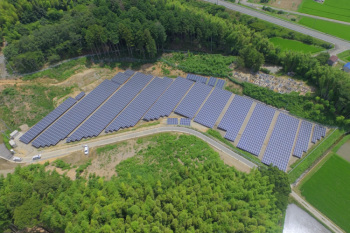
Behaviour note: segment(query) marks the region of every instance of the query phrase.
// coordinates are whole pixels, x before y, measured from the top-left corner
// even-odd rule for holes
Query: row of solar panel
[[[210,77],[209,82],[208,79],[202,76],[192,74],[188,74],[187,77],[187,79],[195,82],[199,82],[203,84],[206,84],[213,87],[215,86],[216,88],[223,89],[224,85],[225,85],[225,81],[223,79],[219,79],[212,77]],[[206,82],[208,81],[208,83]]]
[[[191,120],[187,118],[180,118],[180,122],[179,124],[178,118],[168,118],[167,120],[167,124],[170,125],[179,125],[177,124],[181,125],[190,126],[191,124]]]

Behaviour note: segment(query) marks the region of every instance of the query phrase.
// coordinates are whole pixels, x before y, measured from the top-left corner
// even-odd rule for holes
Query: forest
[[[203,141],[193,136],[166,134],[159,134],[151,138],[149,143],[133,157],[125,160],[116,166],[117,175],[108,180],[92,174],[86,179],[79,175],[74,181],[64,175],[60,175],[55,171],[45,171],[45,165],[34,164],[24,167],[17,167],[14,173],[0,178],[0,231],[26,229],[35,227],[50,232],[211,232],[281,232],[283,215],[287,206],[290,189],[287,175],[276,168],[253,169],[248,175],[224,164],[217,153]],[[59,160],[56,165],[70,170],[70,166]],[[105,151],[115,147],[108,146],[100,149]]]

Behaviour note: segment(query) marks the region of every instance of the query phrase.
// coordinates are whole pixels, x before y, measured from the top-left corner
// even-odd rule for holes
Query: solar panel
[[[246,117],[250,109],[253,102],[252,100],[238,95],[235,95],[235,96],[224,116],[220,122],[218,126],[218,128],[223,130],[226,131],[225,138],[231,141],[234,141],[237,136]]]
[[[326,128],[322,126],[318,125],[315,125],[312,138],[312,143],[316,143],[316,141],[322,139],[320,138],[325,137],[326,133]]]
[[[151,80],[153,77],[150,75],[145,75],[141,73],[137,73],[124,85],[116,92],[87,120],[67,139],[67,142],[78,141],[83,138],[94,137],[98,136],[111,122],[135,97]]]
[[[74,98],[78,101],[83,97],[85,96],[85,92],[81,92]]]
[[[200,76],[192,74],[188,74],[187,77],[187,79],[192,81],[197,82],[204,84],[206,84],[208,80],[208,79],[202,76]]]
[[[130,74],[132,72],[124,73],[120,72],[114,76],[111,80],[112,81],[120,85],[121,85],[127,81],[133,74],[134,73]]]
[[[255,108],[243,133],[241,138],[238,143],[237,147],[249,152],[253,154],[258,156],[259,154],[267,133],[275,113],[275,109],[262,104],[258,103]]]
[[[307,151],[311,133],[312,129],[312,123],[306,121],[302,121],[299,132],[297,138],[296,144],[294,150],[293,155],[299,158],[301,158],[303,154],[303,152],[305,152]]]
[[[216,83],[217,79],[213,77],[210,77],[209,82],[208,80],[208,85],[214,87]]]
[[[225,84],[225,80],[220,79],[219,78],[215,87],[218,88],[223,89]]]
[[[119,85],[109,80],[104,80],[103,82],[80,101],[65,114],[60,118],[45,131],[35,139],[31,144],[35,147],[43,147],[48,146],[55,145],[61,140],[65,138],[94,111],[114,92],[116,91]]]
[[[229,92],[224,90],[218,89],[214,89],[205,103],[195,118],[194,121],[210,128],[213,128],[218,118],[223,110],[225,106],[232,94]]]
[[[136,72],[132,70],[127,69],[129,70],[124,71],[124,74],[131,76]]]
[[[46,116],[23,135],[21,136],[19,140],[26,144],[30,142],[42,132],[50,125],[62,115],[77,102],[76,100],[70,97],[66,100],[60,105]]]
[[[150,109],[145,115],[143,119],[148,121],[153,120],[159,119],[161,117],[169,116],[176,106],[191,87],[194,83],[181,77],[178,77],[157,101]]]
[[[295,138],[299,124],[299,120],[291,116],[281,113],[278,116],[276,123],[267,146],[263,157],[262,162],[268,165],[271,164],[278,167],[281,171],[286,171],[293,146]]]
[[[197,82],[194,85],[185,97],[178,106],[175,111],[175,113],[176,113],[189,118],[192,119],[202,104],[203,102],[209,94],[212,88],[209,86]]]
[[[114,120],[106,129],[105,131],[108,132],[118,131],[119,129],[124,128],[132,127],[137,124],[137,123],[147,111],[154,103],[165,90],[169,87],[173,80],[168,78],[154,78],[151,82],[119,115]]]
[[[167,120],[167,124],[170,125],[177,125],[178,123],[178,119],[176,118],[168,118]]]
[[[191,119],[185,118],[181,118],[180,121],[180,125],[190,126],[191,124]]]

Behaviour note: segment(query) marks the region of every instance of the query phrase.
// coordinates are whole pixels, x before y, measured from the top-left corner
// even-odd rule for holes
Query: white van
[[[13,157],[13,161],[17,162],[21,162],[22,160],[22,158],[18,157]]]
[[[87,155],[89,154],[89,149],[87,145],[84,145],[84,154]]]
[[[41,154],[40,154],[33,156],[32,160],[36,160],[41,159]]]

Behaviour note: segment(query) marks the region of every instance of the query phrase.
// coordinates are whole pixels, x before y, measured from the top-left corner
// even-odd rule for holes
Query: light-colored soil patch
[[[188,74],[180,70],[174,68],[162,62],[158,62],[154,64],[146,64],[142,66],[141,65],[141,69],[137,71],[147,74],[152,74],[152,75],[161,77],[166,76],[172,76],[172,77],[176,76],[186,77],[187,75]]]
[[[347,141],[346,143],[341,146],[337,152],[337,154],[346,160],[350,162],[350,141]]]
[[[13,173],[16,167],[20,165],[20,164],[15,163],[7,161],[7,160],[0,158],[0,175],[4,175],[6,177],[7,174],[9,173]]]
[[[241,171],[246,173],[250,173],[251,170],[250,167],[238,160],[218,150],[214,149],[215,150],[218,152],[220,157],[226,165],[235,167],[238,171]]]
[[[296,11],[297,11],[299,6],[302,2],[304,0],[270,0],[268,4],[264,4],[270,6],[287,10]],[[248,2],[259,3],[260,3],[260,0],[251,0]]]

